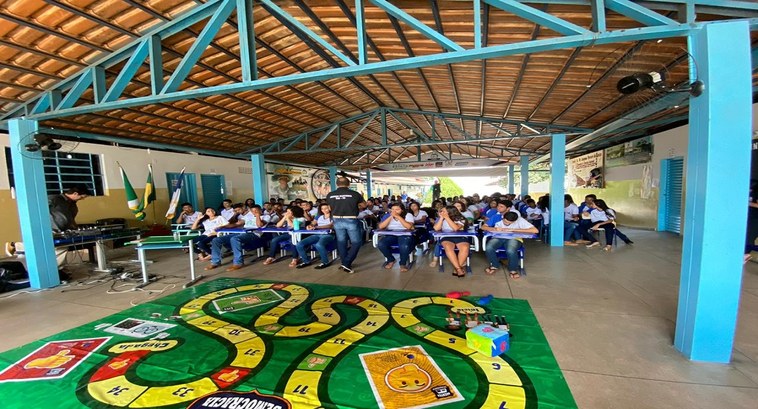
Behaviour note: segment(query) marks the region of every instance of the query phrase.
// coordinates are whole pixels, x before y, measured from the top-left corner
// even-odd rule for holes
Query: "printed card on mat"
[[[462,400],[463,398],[457,389],[421,346],[407,346],[393,349],[363,354],[359,356],[372,388],[375,397],[380,408],[389,409],[416,409],[432,407]]]
[[[0,374],[0,382],[16,382],[46,379],[55,379],[64,377],[111,338],[109,337],[96,338],[49,342],[4,370]]]

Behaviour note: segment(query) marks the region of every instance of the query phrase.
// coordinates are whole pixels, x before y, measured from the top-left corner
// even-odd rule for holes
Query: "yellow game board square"
[[[230,366],[253,369],[259,365],[265,354],[266,348],[265,344],[261,338],[257,336],[253,338],[235,345],[237,350],[237,354]]]
[[[250,291],[255,290],[266,289],[270,288],[272,284],[256,284],[252,285],[247,285],[236,287],[236,288],[239,292]]]
[[[329,325],[337,325],[341,322],[341,317],[338,312],[331,308],[322,308],[318,309],[314,309],[313,312],[314,316],[316,317],[318,321]]]
[[[511,366],[506,361],[499,357],[491,357],[478,353],[470,355],[470,358],[484,371],[489,383],[520,386],[523,385],[519,377]]]
[[[293,296],[298,295],[306,295],[310,293],[309,290],[301,286],[293,285],[288,285],[287,287],[283,288],[283,291],[286,291],[293,295]]]
[[[486,401],[482,404],[482,408],[522,409],[526,407],[526,400],[524,388],[514,386],[498,385],[490,385]]]
[[[395,307],[405,308],[409,309],[413,309],[417,307],[425,305],[432,304],[432,299],[429,297],[416,297],[418,298],[413,298],[405,300],[395,304]]]
[[[347,296],[331,296],[333,297],[328,297],[317,300],[312,304],[312,309],[318,309],[330,307],[334,304],[343,303]]]
[[[285,388],[284,398],[290,401],[295,408],[317,408],[321,406],[320,400],[318,398],[318,385],[322,373],[319,371],[313,371],[295,370],[290,377]]]
[[[286,326],[276,333],[276,336],[281,337],[301,337],[308,336],[321,333],[328,330],[332,328],[333,326],[318,322],[314,322],[305,325],[295,326]]]
[[[341,333],[326,341],[313,351],[313,353],[328,356],[335,357],[341,353],[345,349],[354,343],[360,340],[365,335],[349,329]]]
[[[434,304],[443,305],[451,307],[464,308],[470,308],[474,309],[479,308],[465,300],[449,298],[445,297],[433,297]],[[484,312],[483,308],[481,311]]]
[[[467,347],[465,339],[439,330],[436,330],[423,337],[427,340],[448,348],[455,350],[463,354],[467,355],[477,352]]]
[[[389,319],[389,315],[380,315],[370,314],[368,317],[358,324],[353,327],[354,330],[364,334],[369,334],[374,332],[380,329],[387,323]]]
[[[210,378],[203,378],[187,384],[164,386],[157,386],[148,388],[130,407],[137,408],[150,408],[185,402],[190,402],[199,398],[218,389]]]
[[[227,322],[207,316],[203,316],[186,322],[189,324],[199,329],[208,332],[212,332],[219,328],[223,327],[230,324]]]
[[[146,390],[147,387],[140,386],[132,383],[126,379],[124,375],[88,384],[87,386],[89,394],[98,401],[113,406],[126,407]]]
[[[369,299],[367,299],[357,304],[357,305],[367,310],[370,315],[389,315],[388,309],[377,301]]]
[[[420,322],[412,313],[412,310],[408,308],[394,307],[392,310],[392,317],[400,326],[404,327],[408,327],[416,324]]]
[[[251,331],[243,327],[237,325],[231,324],[218,329],[215,331],[213,333],[226,339],[233,343],[239,343],[250,339],[257,336]]]

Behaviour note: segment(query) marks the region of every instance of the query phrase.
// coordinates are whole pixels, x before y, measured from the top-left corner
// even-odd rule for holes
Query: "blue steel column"
[[[372,197],[372,184],[371,171],[367,169],[366,174],[366,181],[367,187],[366,192],[367,198]]]
[[[337,170],[336,166],[330,166],[329,169],[330,181],[331,191],[336,190],[337,186],[336,184],[337,174]]]
[[[256,203],[260,204],[268,200],[268,187],[264,155],[258,154],[251,155],[254,199]]]
[[[549,207],[550,211],[550,246],[562,247],[564,243],[564,216],[563,212],[564,206],[564,189],[565,167],[565,156],[566,134],[554,134],[552,137],[551,150],[551,178],[550,201]]]
[[[508,193],[515,193],[515,166],[513,165],[509,165],[508,168]]]
[[[520,171],[521,181],[521,191],[520,193],[522,198],[528,194],[528,173],[529,157],[526,155],[522,155],[520,158],[520,163],[521,167]]]
[[[29,275],[31,287],[37,289],[54,287],[60,284],[57,264],[51,231],[52,231],[48,206],[43,164],[41,151],[20,153],[23,146],[33,140],[31,136],[38,128],[38,121],[21,119],[10,119],[9,124],[10,143],[21,235],[25,248],[26,265]]]
[[[705,84],[705,91],[699,98],[691,98],[689,118],[690,127],[686,177],[686,198],[680,286],[675,339],[675,347],[691,360],[727,363],[731,357],[736,326],[743,266],[742,258],[746,229],[751,150],[752,108],[750,34],[747,21],[708,24],[701,30],[691,33],[689,50],[697,62],[698,76]],[[722,210],[724,203],[734,204],[726,224]]]

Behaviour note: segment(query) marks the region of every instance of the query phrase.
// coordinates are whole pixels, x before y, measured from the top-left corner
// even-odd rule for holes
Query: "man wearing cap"
[[[285,175],[274,175],[273,179],[278,182],[278,185],[273,188],[273,193],[272,195],[285,200],[289,200],[289,190],[290,188],[288,183],[290,179],[289,175]]]
[[[357,217],[359,213],[358,204],[364,201],[363,197],[356,191],[349,189],[350,181],[345,177],[339,177],[336,182],[338,188],[327,195],[326,199],[331,208],[334,221],[334,229],[336,234],[337,248],[342,263],[340,269],[351,274],[355,272],[352,268],[352,263],[355,259],[362,243],[361,224]],[[350,242],[350,248],[348,252],[348,238]]]

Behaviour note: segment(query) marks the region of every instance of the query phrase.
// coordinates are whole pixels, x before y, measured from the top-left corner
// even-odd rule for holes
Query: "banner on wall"
[[[605,166],[609,168],[644,163],[652,162],[653,150],[652,136],[648,136],[605,149]]]
[[[598,151],[568,160],[568,168],[567,183],[569,188],[604,188],[603,151]]]
[[[326,170],[274,164],[266,163],[267,174],[272,175],[269,184],[269,197],[277,199],[282,198],[286,202],[294,200],[298,198],[313,201],[320,198],[325,198],[327,194],[331,191],[329,174]]]

